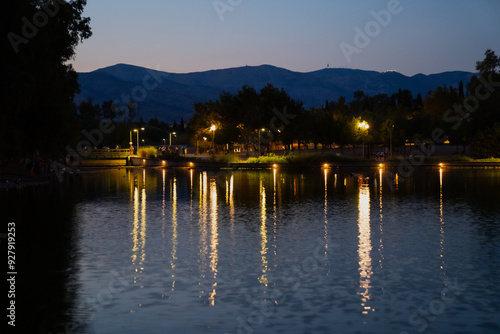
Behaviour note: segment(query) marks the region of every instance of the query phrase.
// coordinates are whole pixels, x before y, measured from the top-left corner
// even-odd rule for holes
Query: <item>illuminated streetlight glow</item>
[[[267,130],[264,128],[263,128],[259,130],[258,141],[259,147],[258,145],[258,149],[259,153],[261,149],[260,147],[261,141],[260,142],[261,131],[263,132]]]
[[[175,137],[176,133],[177,132],[170,132],[169,141],[169,148],[170,150],[172,139],[172,133]]]
[[[209,128],[211,129],[209,130],[213,132],[212,145],[213,147],[215,144],[215,133],[216,127],[217,126],[213,125]]]
[[[145,130],[145,128],[143,127],[139,129],[134,129],[133,132],[137,132],[137,154],[139,154],[139,130]],[[132,134],[130,137],[130,144],[132,144]]]
[[[363,122],[358,123],[358,127],[362,129],[367,130],[369,129],[369,124],[365,121],[361,121]]]
[[[368,131],[367,130],[369,129],[369,124],[365,121],[361,121],[363,122],[358,123],[358,127],[362,130]],[[363,134],[363,143],[362,150],[363,154],[362,156],[364,159],[365,155],[364,142],[366,133],[365,131]]]

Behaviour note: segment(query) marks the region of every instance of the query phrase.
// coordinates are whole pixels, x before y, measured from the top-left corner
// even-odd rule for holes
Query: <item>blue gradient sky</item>
[[[485,50],[489,48],[500,54],[500,0],[400,0],[400,13],[391,15],[389,23],[384,27],[379,24],[380,31],[373,30],[373,36],[367,44],[351,55],[349,63],[339,46],[344,43],[354,46],[355,26],[364,31],[368,22],[376,20],[369,12],[384,10],[392,0],[216,0],[220,3],[227,4],[233,9],[220,14],[216,11],[213,0],[88,0],[85,15],[91,17],[92,37],[77,47],[77,55],[73,63],[77,72],[87,72],[119,63],[126,63],[171,72],[181,73],[250,65],[268,64],[301,72],[313,71],[327,67],[345,67],[375,71],[396,70],[406,75],[427,74],[456,70],[474,71],[475,61],[483,59]]]

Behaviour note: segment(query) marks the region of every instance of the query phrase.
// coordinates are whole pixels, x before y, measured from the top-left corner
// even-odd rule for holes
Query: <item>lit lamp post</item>
[[[212,145],[214,148],[215,144],[215,133],[216,127],[217,126],[213,125],[210,127],[210,131],[213,131]]]
[[[207,144],[206,146],[207,138],[208,137],[203,137],[204,143],[204,153],[206,153],[206,148]]]
[[[169,141],[169,149],[170,149],[172,141],[172,133],[175,137],[176,133],[177,132],[170,132]]]
[[[258,149],[259,154],[260,156],[261,146],[261,131],[265,131],[265,129],[263,128],[261,129],[259,129],[258,140],[258,146],[259,144]]]
[[[139,154],[139,134],[140,130],[145,130],[145,128],[141,128],[139,129],[135,129],[132,131],[137,132],[137,154]]]
[[[363,121],[359,123],[358,122],[358,126],[363,132],[363,144],[362,148],[363,152],[362,156],[363,158],[365,157],[365,153],[364,144],[366,131],[369,129],[369,124],[367,122]]]

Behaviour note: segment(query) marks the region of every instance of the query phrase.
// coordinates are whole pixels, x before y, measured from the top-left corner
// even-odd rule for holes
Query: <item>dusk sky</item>
[[[93,36],[77,47],[77,55],[73,63],[77,72],[87,72],[119,63],[124,63],[171,72],[181,73],[242,66],[268,64],[301,72],[308,72],[328,67],[361,69],[378,71],[395,70],[409,76],[419,73],[429,74],[454,70],[475,71],[475,62],[483,59],[486,49],[491,49],[500,55],[500,0],[245,0],[88,0],[85,15],[90,17]]]

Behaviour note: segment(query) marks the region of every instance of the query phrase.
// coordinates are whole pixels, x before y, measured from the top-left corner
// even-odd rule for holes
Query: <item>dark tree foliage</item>
[[[244,86],[235,94],[225,92],[221,94],[218,100],[195,104],[195,113],[189,123],[188,129],[191,136],[191,141],[193,145],[201,141],[214,139],[215,145],[241,143],[247,146],[258,144],[259,132],[261,132],[261,143],[267,143],[271,137],[274,141],[278,138],[285,143],[290,143],[298,138],[297,128],[295,124],[295,118],[303,112],[302,103],[294,100],[283,90],[268,84],[258,92],[252,87]],[[213,124],[216,128],[215,139],[214,134],[210,129]]]
[[[497,73],[497,68],[500,68],[500,57],[498,57],[495,53],[495,52],[490,49],[488,49],[485,53],[485,59],[481,61],[477,61],[476,64],[476,70],[478,70],[481,75],[488,74],[492,74]]]
[[[91,36],[90,19],[82,16],[86,0],[65,1],[61,0],[44,1],[36,0],[3,0],[0,23],[2,40],[1,45],[0,69],[4,83],[1,92],[0,131],[0,156],[4,158],[19,157],[38,151],[42,154],[55,156],[62,152],[66,146],[79,137],[77,112],[73,99],[78,90],[77,74],[68,62],[74,57],[76,45]]]
[[[445,143],[456,145],[458,154],[460,145],[462,153],[466,153],[466,146],[472,144],[473,155],[479,157],[498,156],[500,113],[500,66],[498,58],[493,51],[489,50],[485,53],[485,61],[477,62],[478,76],[473,76],[467,86],[458,81],[457,87],[446,85],[429,92],[423,100],[419,93],[415,98],[409,89],[400,89],[392,95],[380,94],[369,96],[360,90],[354,93],[354,98],[349,104],[343,96],[333,103],[327,100],[324,107],[313,108],[307,111],[302,109],[302,103],[292,99],[284,91],[268,85],[259,91],[245,85],[235,94],[223,93],[218,100],[195,104],[196,112],[189,124],[192,143],[206,138],[211,139],[213,134],[209,129],[213,124],[218,128],[214,143],[219,145],[237,143],[254,146],[262,128],[268,128],[276,121],[280,131],[274,130],[273,141],[288,146],[293,143],[305,144],[313,143],[316,148],[320,144],[323,149],[333,144],[339,145],[342,150],[345,145],[359,144],[391,146],[403,152],[406,143],[418,141],[433,142],[437,145]],[[286,124],[281,123],[285,118],[276,116],[284,111],[283,107],[287,108],[286,113],[297,116],[292,119],[286,119]],[[370,126],[368,131],[360,130],[359,125],[364,120]],[[433,137],[434,131],[443,132],[445,136]],[[464,93],[465,85],[469,94]]]

